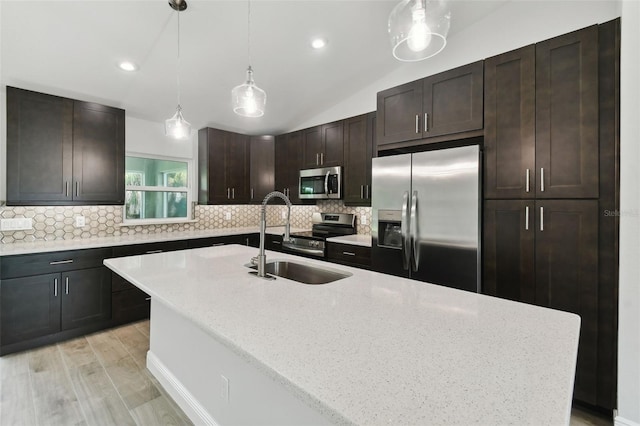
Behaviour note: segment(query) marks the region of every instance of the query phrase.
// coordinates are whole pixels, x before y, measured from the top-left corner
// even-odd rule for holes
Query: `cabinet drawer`
[[[113,248],[113,257],[122,257],[154,253],[181,250],[188,248],[187,245],[187,241],[182,240],[180,241],[156,242],[157,243],[139,244],[134,245],[118,246]]]
[[[346,244],[335,243],[327,242],[327,256],[329,261],[334,262],[363,267],[370,268],[371,264],[371,248],[368,247]]]
[[[97,249],[42,253],[38,254],[9,256],[0,258],[1,270],[0,278],[5,279],[10,278],[36,275],[99,267],[103,265],[103,259],[111,257],[112,251],[110,247],[103,249]]]

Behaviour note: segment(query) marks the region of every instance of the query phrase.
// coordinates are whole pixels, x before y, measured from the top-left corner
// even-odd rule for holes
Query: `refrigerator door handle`
[[[411,259],[413,260],[412,264],[412,268],[415,273],[418,269],[419,263],[419,254],[418,227],[418,218],[417,214],[418,192],[414,190],[411,201],[410,218],[410,230],[412,246],[412,254]]]
[[[402,255],[403,261],[403,270],[409,270],[410,254],[410,237],[408,204],[409,202],[409,192],[405,191],[403,195],[402,209],[401,228]]]

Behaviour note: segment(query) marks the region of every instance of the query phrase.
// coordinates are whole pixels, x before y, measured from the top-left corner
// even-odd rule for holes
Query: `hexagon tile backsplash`
[[[123,206],[106,206],[6,207],[0,207],[0,219],[19,218],[33,218],[33,229],[21,231],[0,231],[1,244],[62,239],[76,239],[164,232],[244,227],[259,226],[260,205],[224,205],[210,206],[202,205],[195,207],[194,222],[178,224],[146,225],[123,225]],[[344,206],[342,201],[318,201],[318,205],[302,206],[292,206],[291,225],[295,228],[310,229],[313,212],[356,213],[357,233],[370,235],[371,207],[352,207]],[[283,223],[282,215],[286,213],[286,207],[279,205],[268,205],[267,210],[267,223],[273,225]],[[75,216],[85,216],[85,227],[74,227]],[[360,223],[362,216],[366,217],[366,226]],[[231,219],[226,219],[227,213],[231,213]]]

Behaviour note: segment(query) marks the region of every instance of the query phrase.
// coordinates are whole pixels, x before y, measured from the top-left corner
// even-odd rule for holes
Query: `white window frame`
[[[193,175],[193,160],[186,158],[155,155],[146,153],[126,152],[125,157],[135,157],[154,160],[162,160],[186,163],[187,167],[187,187],[142,186],[125,186],[125,191],[160,192],[183,192],[187,194],[187,216],[183,218],[161,218],[139,219],[128,219],[126,216],[126,203],[123,207],[122,217],[123,217],[122,225],[126,226],[145,225],[185,223],[196,222],[193,219],[193,205],[194,198],[192,189]],[[143,216],[143,210],[141,207],[141,216]],[[144,197],[142,197],[143,204],[144,206]]]

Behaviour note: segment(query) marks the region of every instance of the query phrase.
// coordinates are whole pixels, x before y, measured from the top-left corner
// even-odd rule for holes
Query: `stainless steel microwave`
[[[342,166],[301,170],[299,180],[299,199],[338,199],[342,198]]]

